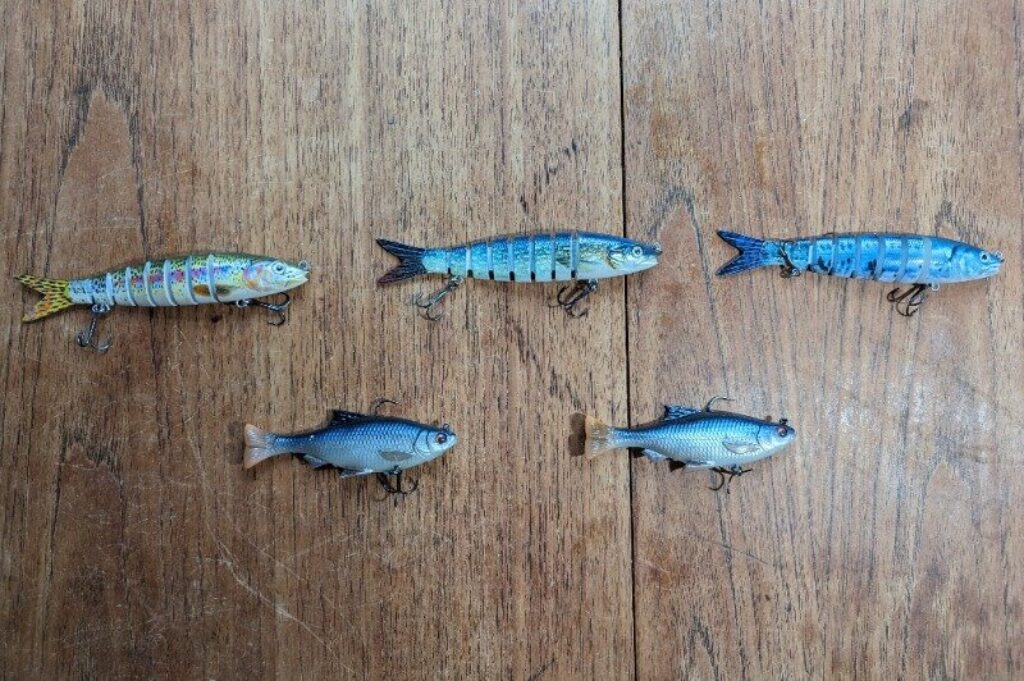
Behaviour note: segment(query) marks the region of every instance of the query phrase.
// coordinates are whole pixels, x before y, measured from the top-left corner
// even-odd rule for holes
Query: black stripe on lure
[[[247,469],[267,459],[286,454],[296,455],[314,469],[333,468],[344,478],[375,474],[388,494],[408,494],[416,489],[417,484],[406,490],[402,490],[402,475],[405,470],[429,462],[445,453],[459,440],[447,424],[438,427],[400,418],[378,416],[379,407],[385,403],[398,404],[392,400],[378,399],[372,406],[369,414],[338,410],[331,411],[327,426],[294,434],[277,434],[246,424],[243,465]]]
[[[307,283],[310,267],[306,260],[296,263],[264,256],[235,253],[200,253],[149,261],[110,270],[94,276],[68,280],[22,275],[16,279],[25,286],[43,295],[32,312],[23,317],[23,322],[35,321],[75,305],[89,305],[92,313],[91,323],[77,337],[77,345],[104,352],[112,345],[109,339],[99,342],[96,338],[99,319],[111,312],[115,306],[144,307],[172,307],[219,303],[230,304],[240,308],[261,307],[279,315],[271,324],[277,326],[286,322],[290,296],[285,292]],[[258,299],[279,294],[284,301],[273,303]]]
[[[728,481],[751,470],[746,465],[774,455],[792,442],[796,433],[785,418],[776,423],[769,417],[763,419],[712,409],[715,402],[724,398],[715,397],[702,409],[668,404],[661,418],[651,423],[633,428],[611,427],[587,415],[585,421],[585,453],[589,459],[607,451],[623,448],[634,450],[636,457],[645,456],[652,461],[668,460],[670,470],[710,470],[720,476],[719,484],[711,489],[718,491]]]
[[[560,290],[552,307],[562,307],[572,318],[584,316],[587,311],[579,309],[579,304],[597,289],[599,280],[639,272],[655,266],[661,253],[661,245],[640,242],[611,235],[572,231],[552,233],[539,233],[514,236],[502,236],[447,248],[425,249],[383,239],[377,239],[377,244],[400,260],[396,266],[378,279],[378,284],[387,284],[426,274],[446,275],[448,280],[445,286],[428,296],[419,296],[414,301],[424,317],[435,321],[442,316],[437,309],[444,299],[468,278],[521,283],[566,281],[575,283]]]
[[[783,240],[764,240],[728,231],[720,230],[718,236],[738,250],[737,255],[718,270],[719,277],[765,266],[780,266],[783,278],[795,277],[806,271],[825,275],[910,285],[904,292],[898,286],[887,293],[887,298],[902,316],[912,317],[926,299],[928,289],[937,290],[941,284],[964,282],[992,277],[998,273],[1003,262],[1002,253],[985,250],[959,241],[938,237],[891,233],[829,234],[814,238]]]

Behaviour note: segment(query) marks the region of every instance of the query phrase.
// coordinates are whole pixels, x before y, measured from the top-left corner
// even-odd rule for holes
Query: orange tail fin
[[[18,281],[25,286],[41,294],[44,298],[37,302],[33,311],[23,317],[22,322],[28,322],[38,320],[70,307],[74,304],[70,298],[69,281],[62,279],[43,278],[25,274],[17,277]]]

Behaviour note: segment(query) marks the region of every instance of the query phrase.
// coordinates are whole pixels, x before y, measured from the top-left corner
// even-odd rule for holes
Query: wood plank
[[[4,293],[0,421],[2,579],[0,669],[10,677],[235,677],[492,678],[629,676],[633,669],[628,466],[624,460],[595,468],[567,456],[568,414],[598,405],[609,418],[626,418],[624,285],[606,285],[583,321],[569,321],[545,305],[554,288],[471,283],[451,298],[446,321],[433,325],[418,318],[404,300],[439,283],[434,279],[378,291],[373,282],[390,264],[373,237],[439,244],[515,231],[580,227],[617,231],[621,226],[618,9],[604,2],[520,9],[517,4],[303,3],[31,3],[14,0],[0,7],[4,27],[0,47],[0,218],[3,224]],[[35,300],[10,278],[15,274],[79,275],[135,259],[212,248],[272,253],[313,262],[313,282],[296,293],[288,326],[272,329],[259,312],[219,308],[117,311],[104,323],[116,346],[102,358],[73,348],[73,335],[88,319],[78,310],[27,327],[17,320]],[[242,472],[241,427],[248,420],[281,432],[321,424],[328,407],[362,408],[381,395],[402,400],[398,414],[452,423],[462,441],[447,457],[418,471],[420,491],[398,502],[381,502],[375,481],[343,481],[286,459]]]
[[[1015,3],[958,1],[939,3],[626,3],[623,14],[627,228],[635,236],[661,238],[666,264],[628,285],[632,419],[652,417],[664,402],[700,404],[713,394],[730,394],[741,411],[789,416],[799,433],[796,447],[733,483],[730,495],[708,493],[704,474],[681,475],[641,460],[633,464],[638,678],[931,677],[1009,678],[1021,671],[1022,535],[1017,512],[1024,496],[1021,478],[1021,357],[1022,151],[1020,10]],[[815,277],[784,281],[768,269],[726,280],[712,274],[732,253],[713,232],[722,227],[777,237],[879,229],[946,235],[1004,251],[1010,262],[992,282],[952,286],[932,296],[915,319],[902,319],[884,302],[885,286]]]

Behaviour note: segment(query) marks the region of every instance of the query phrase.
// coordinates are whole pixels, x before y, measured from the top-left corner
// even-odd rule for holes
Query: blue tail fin
[[[417,276],[427,271],[423,263],[424,249],[384,239],[377,239],[377,244],[386,251],[399,259],[399,263],[377,280],[378,284],[382,284],[394,282]]]
[[[725,276],[768,265],[781,264],[778,256],[766,247],[770,242],[745,235],[725,230],[718,230],[718,235],[730,245],[737,249],[738,253],[715,273],[720,276]]]

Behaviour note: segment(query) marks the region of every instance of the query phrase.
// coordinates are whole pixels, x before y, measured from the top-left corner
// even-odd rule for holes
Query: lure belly
[[[446,424],[439,428],[405,419],[377,416],[376,409],[383,400],[376,404],[370,415],[339,410],[332,411],[327,425],[321,428],[294,434],[276,434],[251,425],[245,427],[244,467],[248,469],[267,459],[284,454],[299,455],[305,463],[316,469],[327,467],[337,468],[342,478],[375,474],[399,476],[405,470],[428,462],[442,455],[457,443],[458,438]],[[389,492],[402,492],[400,476],[395,489],[382,478],[382,483]]]
[[[614,428],[590,417],[585,418],[585,452],[589,459],[607,451],[622,448],[635,449],[652,461],[668,460],[670,469],[711,470],[731,478],[746,472],[743,466],[771,456],[790,444],[795,437],[795,431],[784,418],[780,422],[710,409],[717,398],[710,401],[703,410],[691,407],[670,405],[665,407],[664,415],[652,423],[634,428]]]
[[[573,231],[502,236],[447,248],[424,249],[383,239],[376,240],[379,246],[399,259],[399,264],[377,280],[379,284],[391,283],[426,274],[446,275],[449,279],[448,284],[432,296],[417,303],[428,315],[445,297],[467,279],[484,279],[496,281],[522,283],[549,282],[577,282],[577,288],[568,296],[560,293],[559,304],[575,317],[577,304],[596,289],[598,280],[638,272],[655,266],[662,249],[658,244],[649,244],[611,235]]]
[[[283,314],[288,302],[276,305],[255,300],[258,298],[283,293],[307,282],[310,267],[305,261],[297,263],[261,256],[231,253],[189,254],[188,255],[139,263],[78,279],[56,279],[22,275],[17,278],[20,283],[44,295],[32,312],[23,317],[24,322],[38,320],[75,305],[90,305],[96,316],[105,314],[117,306],[146,307],[172,307],[219,303],[229,303],[244,306],[252,303]]]
[[[924,300],[926,287],[937,289],[940,285],[987,278],[997,274],[1003,262],[1003,256],[959,241],[939,237],[889,233],[832,234],[806,239],[780,240],[764,240],[723,230],[718,235],[738,251],[737,255],[718,270],[717,275],[725,276],[764,266],[780,266],[784,277],[793,277],[807,271],[825,275],[911,285],[908,291],[901,293],[898,288],[891,291],[888,298],[904,316],[912,316]]]

